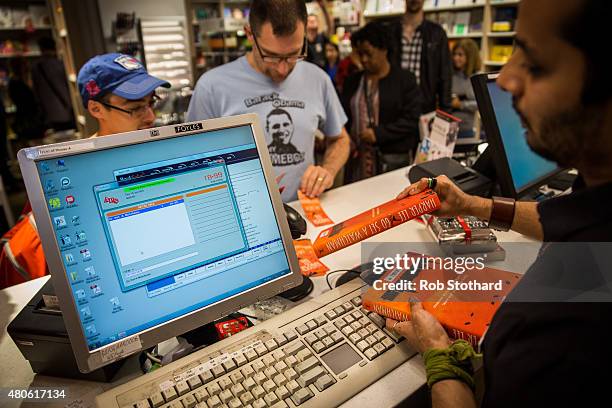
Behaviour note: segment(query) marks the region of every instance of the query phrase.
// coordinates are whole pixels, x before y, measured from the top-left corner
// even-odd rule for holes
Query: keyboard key
[[[253,378],[248,378],[244,381],[243,385],[246,390],[249,391],[255,387],[257,386],[257,384]]]
[[[327,334],[324,329],[319,329],[314,332],[315,335],[319,340],[324,338]]]
[[[358,320],[362,327],[367,327],[368,325],[372,326],[371,322],[370,321],[367,317],[363,316],[361,316]]]
[[[295,405],[300,405],[308,400],[313,397],[313,393],[307,388],[302,388],[298,390],[292,395],[291,399]]]
[[[178,397],[178,395],[174,387],[172,387],[162,391],[162,395],[166,402],[172,401]]]
[[[275,358],[271,355],[267,355],[262,358],[261,362],[267,367],[271,366],[276,362]]]
[[[268,349],[262,344],[259,344],[261,345],[256,346],[254,350],[260,357],[268,353]]]
[[[388,335],[395,343],[399,343],[404,340],[403,336],[400,335],[392,331],[390,331],[385,328],[384,330],[383,328],[384,333]]]
[[[169,404],[168,407],[169,408],[184,408],[184,407],[181,401],[175,401]]]
[[[240,400],[235,398],[231,400],[227,403],[227,404],[229,408],[238,408],[242,407],[242,404]]]
[[[262,399],[256,399],[252,404],[253,408],[266,408],[267,406],[266,402]]]
[[[250,392],[246,391],[248,392],[243,393],[240,397],[241,402],[246,406],[246,405],[250,404],[255,400],[253,396]]]
[[[271,340],[267,340],[264,344],[268,350],[268,351],[272,351],[278,348],[278,345],[274,339],[269,339]]]
[[[305,323],[309,330],[313,330],[317,328],[318,326],[317,322],[313,321],[315,320],[310,320]]]
[[[297,373],[302,374],[307,371],[311,370],[315,366],[319,365],[319,360],[315,357],[313,356],[295,366],[295,370]]]
[[[203,388],[202,388],[198,390],[193,394],[197,401],[197,402],[201,402],[206,400],[209,396],[208,392]]]
[[[232,386],[231,389],[232,394],[236,397],[240,397],[240,395],[241,395],[246,392],[246,391],[242,384],[236,384]]]
[[[299,384],[294,380],[290,380],[285,386],[290,393],[292,394],[296,392],[297,390],[301,388]]]
[[[369,346],[369,345],[366,341],[362,340],[356,344],[356,345],[358,349],[362,352],[364,352]]]
[[[342,306],[345,310],[347,312],[353,309],[353,305],[349,302],[346,302],[342,304]]]
[[[290,397],[292,395],[291,394],[287,388],[284,385],[277,388],[275,392],[279,399],[282,400],[283,400]]]
[[[202,384],[200,377],[196,376],[194,376],[187,379],[187,383],[190,389],[192,390],[201,386]]]
[[[190,389],[186,381],[181,381],[176,384],[176,389],[179,396],[181,396],[185,394],[190,391]]]
[[[288,342],[287,338],[283,335],[281,335],[274,338],[275,342],[279,345],[277,346],[282,346],[286,344]]]
[[[370,360],[372,360],[377,357],[378,354],[377,353],[373,348],[368,348],[364,353],[366,357]]]
[[[276,361],[280,361],[284,359],[286,356],[285,352],[279,348],[272,353],[272,355]]]
[[[278,386],[281,386],[288,382],[288,379],[282,374],[277,374],[273,379],[274,383]]]
[[[219,397],[223,403],[227,403],[231,400],[235,398],[234,397],[230,390],[223,390],[219,395]]]
[[[386,338],[382,340],[381,344],[388,350],[394,347],[394,343],[390,339]]]
[[[353,321],[355,322],[351,323],[350,327],[352,327],[354,331],[357,331],[361,329],[362,327],[362,325],[357,321]]]
[[[344,335],[349,336],[355,331],[351,326],[346,326],[341,330]]]
[[[315,334],[311,333],[304,337],[304,340],[310,345],[311,345],[317,341],[318,341],[318,337]]]
[[[349,336],[349,340],[354,344],[355,344],[361,340],[363,338],[357,333],[353,333]]]
[[[218,378],[225,374],[225,370],[222,365],[217,365],[211,369],[211,371],[216,378]]]
[[[326,349],[334,345],[335,344],[334,340],[330,337],[326,337],[323,339],[323,343]]]
[[[150,408],[151,406],[147,398],[144,400],[139,401],[135,404],[135,408]],[[181,408],[183,408],[182,406],[181,404]]]
[[[290,368],[286,370],[284,374],[287,379],[292,380],[296,380],[298,377],[299,376],[297,372],[292,368]]]
[[[384,345],[380,344],[382,343],[378,343],[373,346],[374,349],[379,355],[383,353],[387,350]]]
[[[385,318],[375,313],[370,313],[368,316],[371,321],[377,326],[382,329],[384,326],[385,328]]]
[[[282,373],[288,369],[288,368],[287,364],[283,361],[278,361],[274,366],[274,368],[278,371],[276,372]]]
[[[266,393],[264,389],[261,385],[256,386],[251,392],[255,398],[256,399],[262,398]]]
[[[197,402],[195,398],[191,395],[186,395],[182,400],[183,406],[186,408],[193,408],[196,404]]]
[[[359,334],[361,338],[363,338],[367,337],[370,333],[364,328],[360,328],[357,333]]]
[[[334,324],[338,329],[340,329],[344,328],[347,324],[343,319],[339,319],[335,321]]]
[[[149,399],[153,408],[157,408],[165,403],[163,396],[159,392],[149,396]]]
[[[242,374],[247,378],[250,377],[255,374],[255,370],[253,369],[251,365],[250,365],[243,367],[241,370]]]
[[[351,315],[355,320],[358,320],[365,316],[360,312],[357,310],[356,310],[352,312]]]
[[[315,387],[321,392],[328,388],[335,383],[335,381],[329,374],[325,374],[317,379],[315,383]]]
[[[241,354],[234,357],[234,360],[237,366],[240,366],[238,367],[245,365],[248,361],[248,359],[243,355]]]
[[[376,340],[380,342],[381,341],[384,339],[386,339],[386,336],[380,331],[376,331],[376,332],[372,334]]]
[[[279,402],[279,400],[276,394],[272,392],[270,392],[264,396],[264,401],[270,406],[274,405],[275,403]]]
[[[263,372],[259,372],[254,376],[254,380],[258,385],[262,385],[268,379],[264,373]]]
[[[267,378],[271,379],[278,374],[278,373],[274,367],[270,366],[271,367],[267,367],[264,371],[264,375],[265,374]]]
[[[285,358],[285,362],[289,367],[293,367],[294,365],[298,363],[298,361],[296,357],[294,356],[289,356]]]
[[[355,320],[351,315],[347,315],[343,317],[343,320],[348,324],[350,324],[354,322]]]
[[[219,397],[215,395],[212,398],[208,399],[207,403],[210,408],[217,408],[221,407],[223,403],[222,402]]]
[[[304,350],[299,351],[296,355],[297,360],[300,362],[301,362],[312,356],[312,352],[308,349],[304,349]]]
[[[308,386],[316,381],[322,375],[326,374],[326,372],[321,366],[317,366],[310,370],[301,374],[297,381],[303,388]]]
[[[369,334],[371,334],[380,333],[384,338],[384,336],[374,324],[368,323],[365,327]]]
[[[222,364],[227,373],[237,368],[237,365],[233,359],[228,359]]]
[[[262,360],[258,360],[260,361],[256,361],[250,366],[252,366],[254,371],[257,372],[262,372],[265,368],[266,367]]]
[[[258,358],[259,357],[257,353],[252,349],[248,349],[244,354],[244,356],[249,360],[247,361],[252,361]]]
[[[229,377],[225,377],[218,381],[218,383],[219,385],[222,390],[225,390],[233,386],[233,383]]]
[[[335,313],[339,316],[344,314],[345,312],[344,308],[340,306],[338,306],[333,309]]]
[[[242,382],[245,378],[243,374],[239,371],[233,372],[230,376],[231,379],[234,384],[238,384]]]
[[[317,317],[316,316],[315,320],[319,327],[323,325],[327,322],[326,318],[322,315],[321,315]]]
[[[295,340],[297,337],[297,335],[294,330],[290,330],[285,332],[284,331],[283,335],[287,340],[289,342]]]
[[[297,342],[292,343],[288,346],[286,346],[284,350],[287,355],[294,355],[301,350],[305,348],[305,346],[301,341],[297,341]]]
[[[343,336],[338,332],[333,332],[335,333],[332,333],[331,337],[335,344],[343,340]]]
[[[222,390],[221,389],[217,383],[213,383],[206,388],[206,389],[210,396],[215,396],[221,393]]]
[[[358,307],[361,306],[362,302],[362,300],[360,296],[359,296],[352,298],[351,301],[352,302],[354,306]]]
[[[313,348],[316,353],[320,353],[325,350],[326,347],[325,346],[322,342],[318,341],[312,345]]]
[[[273,380],[267,380],[262,386],[266,392],[267,393],[274,391],[277,387]]]
[[[310,331],[309,327],[306,325],[304,324],[297,327],[296,328],[297,332],[301,335],[303,335]]]
[[[370,345],[368,346],[372,346],[377,343],[377,341],[374,336],[367,336],[364,340]]]
[[[326,312],[325,315],[329,320],[332,320],[339,316],[337,314],[334,310],[330,310]]]

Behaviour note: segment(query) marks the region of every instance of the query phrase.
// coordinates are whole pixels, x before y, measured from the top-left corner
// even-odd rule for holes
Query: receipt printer
[[[408,176],[411,184],[423,178],[436,177],[440,175],[445,175],[466,193],[485,197],[490,196],[493,184],[491,180],[478,172],[468,167],[465,167],[456,161],[450,158],[441,158],[416,165],[410,168]]]
[[[50,279],[31,300],[7,327],[7,331],[23,355],[29,362],[33,371],[39,374],[51,376],[64,377],[103,382],[110,382],[123,363],[123,359],[87,374],[81,373],[78,368],[76,362],[62,316],[54,301],[55,292]]]

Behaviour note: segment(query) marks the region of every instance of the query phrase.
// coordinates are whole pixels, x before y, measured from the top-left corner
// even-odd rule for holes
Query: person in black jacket
[[[418,141],[418,120],[421,109],[421,96],[413,74],[392,64],[389,53],[390,44],[388,32],[380,23],[370,23],[352,35],[352,42],[357,51],[363,66],[364,70],[348,77],[345,82],[341,97],[344,109],[348,117],[347,127],[350,131],[352,143],[352,156],[345,177],[346,181],[350,182],[409,165]]]
[[[397,65],[409,70],[414,74],[421,90],[423,99],[422,114],[434,111],[437,107],[446,111],[451,111],[452,65],[446,32],[440,25],[424,18],[423,0],[406,0],[406,12],[401,19],[388,23],[392,33],[395,59],[393,60]]]

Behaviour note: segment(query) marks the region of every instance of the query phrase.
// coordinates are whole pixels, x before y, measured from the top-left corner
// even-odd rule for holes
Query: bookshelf
[[[426,18],[437,22],[444,27],[451,44],[458,40],[466,38],[472,38],[480,45],[484,71],[491,71],[500,70],[511,54],[513,41],[516,34],[514,30],[516,20],[517,10],[520,0],[426,0],[424,8]],[[398,18],[404,14],[404,1],[373,0],[363,0],[363,17],[365,22],[379,20]],[[380,10],[381,5],[385,11]]]

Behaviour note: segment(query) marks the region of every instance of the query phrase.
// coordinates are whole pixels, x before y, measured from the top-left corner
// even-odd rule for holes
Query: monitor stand
[[[293,288],[281,293],[277,295],[293,302],[296,302],[304,298],[309,295],[312,291],[314,287],[312,280],[306,276],[302,276],[303,280],[301,284]]]

